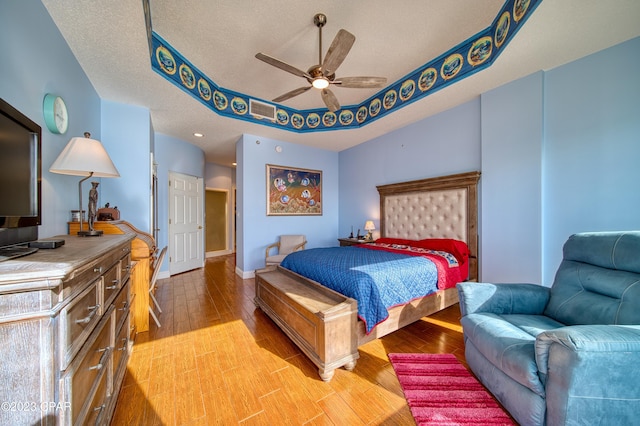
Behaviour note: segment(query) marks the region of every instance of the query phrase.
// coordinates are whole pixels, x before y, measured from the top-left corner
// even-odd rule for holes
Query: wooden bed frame
[[[255,303],[278,325],[318,368],[321,379],[329,382],[337,368],[353,369],[359,356],[358,347],[367,342],[379,338],[458,302],[457,290],[453,288],[441,290],[407,304],[390,309],[388,319],[377,325],[367,336],[363,322],[358,319],[356,301],[329,289],[314,281],[281,267],[277,266],[256,271],[255,285],[256,289]],[[469,281],[478,280],[478,207],[477,188],[480,172],[465,173],[400,183],[377,186],[380,197],[380,228],[382,237],[414,239],[435,238],[450,238],[465,241],[470,248]]]

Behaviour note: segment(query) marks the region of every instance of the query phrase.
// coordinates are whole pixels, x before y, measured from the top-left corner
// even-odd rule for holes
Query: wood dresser
[[[130,300],[131,242],[135,236],[127,234],[96,237],[59,236],[66,244],[56,249],[42,249],[28,256],[0,262],[0,424],[35,425],[108,424],[113,413],[131,349]]]
[[[152,270],[153,259],[156,251],[156,244],[154,238],[149,234],[136,228],[129,223],[123,220],[115,220],[111,221],[94,221],[94,229],[103,231],[106,234],[123,234],[127,233],[134,234],[134,239],[132,242],[132,260],[137,261],[137,267],[131,276],[132,286],[132,290],[136,297],[137,303],[132,307],[133,320],[137,333],[145,332],[149,330],[149,313],[148,309],[149,303],[149,289]],[[70,235],[76,235],[80,228],[80,222],[68,222],[68,231]],[[88,229],[88,223],[83,223],[84,229]]]

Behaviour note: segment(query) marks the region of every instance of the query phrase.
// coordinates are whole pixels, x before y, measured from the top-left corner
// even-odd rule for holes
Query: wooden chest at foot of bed
[[[357,336],[354,331],[357,320],[357,302],[353,299],[349,298],[316,283],[309,281],[290,271],[280,267],[273,267],[256,271],[255,281],[256,289],[255,303],[275,322],[318,368],[321,379],[328,382],[332,377],[335,369],[344,366],[348,371],[353,369],[359,356]]]

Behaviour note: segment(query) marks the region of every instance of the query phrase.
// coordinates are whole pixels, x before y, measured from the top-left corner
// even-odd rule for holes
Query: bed
[[[446,286],[433,288],[428,293],[410,297],[410,301],[389,308],[384,320],[365,321],[356,299],[322,285],[317,281],[283,266],[285,264],[256,271],[256,305],[278,325],[318,368],[319,376],[325,381],[330,381],[336,368],[354,369],[359,356],[358,347],[367,342],[379,338],[458,302],[455,281]],[[391,252],[398,241],[461,241],[467,245],[466,263],[461,270],[468,281],[478,281],[478,210],[477,187],[480,171],[378,186],[380,201],[380,237],[374,245],[389,245],[378,250],[373,247],[338,247],[327,250],[343,250],[344,255],[363,256],[362,252],[376,252],[375,256],[383,256],[377,252]],[[316,255],[312,250],[301,256]],[[338,256],[331,251],[329,257]],[[401,272],[396,268],[394,275]]]

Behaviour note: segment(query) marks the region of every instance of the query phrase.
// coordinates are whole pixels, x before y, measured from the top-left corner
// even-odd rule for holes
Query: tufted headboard
[[[471,252],[469,267],[470,280],[478,280],[478,206],[477,185],[481,172],[471,172],[406,182],[377,186],[380,197],[380,229],[382,237],[414,239],[435,238],[450,238],[466,242]]]

